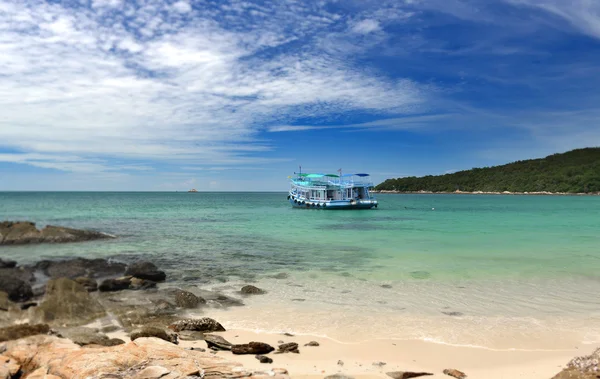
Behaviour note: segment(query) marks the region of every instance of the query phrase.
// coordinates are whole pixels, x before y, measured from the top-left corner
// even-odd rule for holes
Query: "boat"
[[[370,189],[374,186],[369,180],[369,174],[364,173],[346,174],[342,174],[342,169],[338,170],[338,174],[302,173],[300,168],[300,172],[294,174],[294,176],[289,176],[291,186],[287,198],[291,205],[296,208],[313,209],[370,209],[378,207],[378,202],[371,193]]]

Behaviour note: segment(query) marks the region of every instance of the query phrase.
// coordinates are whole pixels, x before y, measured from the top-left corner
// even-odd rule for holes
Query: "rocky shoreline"
[[[36,227],[35,223],[26,221],[20,221],[14,222],[10,221],[0,222],[0,245],[16,245],[46,243],[63,243],[89,241],[94,240],[115,238],[114,236],[104,233],[93,231],[75,229],[49,225],[40,230]]]
[[[144,261],[127,264],[103,259],[74,258],[60,261],[41,261],[29,266],[20,266],[15,262],[0,259],[0,379],[29,378],[162,378],[207,377],[237,378],[246,376],[285,378],[290,377],[286,369],[248,370],[233,360],[218,356],[217,352],[226,352],[233,355],[252,355],[261,363],[272,365],[278,359],[273,355],[289,353],[299,354],[302,349],[297,342],[281,342],[274,346],[263,342],[251,341],[232,343],[218,334],[226,329],[217,321],[208,317],[190,318],[186,312],[194,309],[208,311],[213,307],[242,306],[242,300],[215,293],[200,290],[193,286],[182,288],[161,288],[159,283],[167,279],[166,274],[152,263]],[[585,379],[596,378],[600,353],[599,349],[590,356],[575,359],[553,379]],[[395,371],[386,374],[393,378],[411,378],[434,375],[429,372]],[[239,290],[240,296],[261,296],[266,291],[248,284]],[[456,369],[446,369],[442,375],[465,379],[466,374]],[[205,342],[206,348],[180,346],[181,341]],[[313,341],[305,344],[305,348],[319,347],[319,342]],[[119,332],[122,338],[109,337]],[[46,283],[40,282],[40,277],[49,279]],[[328,378],[350,378],[335,375]]]

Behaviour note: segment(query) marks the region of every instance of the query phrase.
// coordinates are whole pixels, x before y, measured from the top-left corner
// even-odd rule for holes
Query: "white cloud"
[[[24,153],[5,155],[3,159],[43,167],[80,171],[105,170],[112,165],[110,158],[140,159],[207,164],[228,164],[253,163],[256,154],[271,149],[268,141],[258,140],[256,134],[263,130],[262,124],[290,124],[299,118],[313,118],[355,110],[380,114],[410,114],[422,108],[428,97],[428,89],[406,79],[394,80],[367,72],[342,56],[324,53],[312,45],[313,35],[327,35],[332,24],[347,25],[346,18],[326,11],[324,4],[305,5],[295,2],[259,5],[236,1],[217,7],[206,6],[199,11],[183,1],[170,5],[163,1],[125,2],[110,0],[95,0],[90,8],[72,8],[52,3],[0,0],[0,146]],[[374,31],[379,23],[366,19],[354,26],[363,32]],[[277,50],[263,55],[266,50],[283,46],[293,41],[304,45],[303,49]],[[31,154],[45,154],[45,159],[32,159]],[[58,156],[74,156],[74,160],[60,160]]]
[[[352,26],[352,31],[356,33],[363,34],[368,34],[377,31],[381,29],[379,22],[376,20],[368,19],[366,19],[356,23]]]

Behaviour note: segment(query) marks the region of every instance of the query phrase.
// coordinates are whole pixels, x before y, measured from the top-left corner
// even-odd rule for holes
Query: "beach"
[[[283,367],[294,377],[315,378],[340,373],[354,377],[384,377],[392,371],[423,371],[444,378],[443,369],[455,368],[477,378],[551,378],[575,356],[589,354],[600,345],[600,315],[595,298],[600,286],[597,274],[600,256],[597,250],[600,202],[597,197],[398,195],[379,195],[380,209],[367,211],[335,212],[290,209],[284,194],[122,193],[1,193],[0,214],[11,220],[35,220],[40,227],[48,224],[102,231],[117,238],[68,244],[48,244],[0,247],[0,256],[25,266],[38,264],[41,260],[100,259],[127,264],[141,260],[152,261],[167,277],[153,289],[97,294],[104,304],[123,304],[148,310],[159,299],[172,303],[171,291],[185,290],[207,300],[195,308],[174,311],[178,317],[215,319],[228,330],[219,334],[234,344],[260,340],[277,348],[279,341],[299,343],[300,353],[271,354],[274,364],[261,364],[253,355],[235,356],[225,350],[215,353],[251,368]],[[107,334],[127,341],[131,328],[119,316],[110,320],[118,329]],[[248,295],[239,292],[242,287],[250,284],[264,290],[264,294]],[[180,340],[180,346],[206,348],[206,342]],[[34,288],[50,278],[38,275]],[[303,346],[315,340],[320,346]],[[102,297],[114,296],[112,303]]]

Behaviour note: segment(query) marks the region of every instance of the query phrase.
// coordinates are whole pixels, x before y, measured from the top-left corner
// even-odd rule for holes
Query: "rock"
[[[16,266],[16,261],[10,260],[5,260],[1,258],[0,259],[0,268],[15,268]]]
[[[241,288],[241,293],[244,294],[263,294],[267,292],[265,291],[252,285],[247,285]]]
[[[204,337],[205,342],[206,341],[208,348],[216,348],[222,350],[231,350],[233,345],[222,337],[217,335],[206,334]]]
[[[577,357],[573,359],[568,363],[566,368],[553,377],[552,379],[597,379],[600,371],[600,349],[598,349],[588,356]]]
[[[289,278],[289,274],[285,273],[280,273],[270,276],[270,278],[279,279],[285,279]]]
[[[18,362],[26,362],[29,370],[44,367],[47,372],[62,378],[134,378],[144,369],[151,366],[160,366],[170,371],[168,378],[184,378],[188,376],[211,378],[229,378],[250,376],[252,372],[247,372],[238,364],[209,354],[191,350],[186,350],[180,347],[156,338],[140,338],[128,343],[113,347],[83,348],[66,339],[61,339],[54,336],[37,336],[8,342],[6,355],[14,359]]]
[[[166,341],[174,344],[178,344],[177,336],[178,335],[174,333],[170,333],[165,330],[161,328],[151,326],[147,326],[135,331],[130,334],[130,339],[133,341],[139,338],[148,337],[154,337],[159,338]]]
[[[87,290],[81,285],[72,280],[65,278],[48,281],[46,295],[43,302],[35,309],[35,315],[44,322],[50,322],[62,325],[71,326],[81,325],[94,320],[105,315],[105,310],[99,302],[91,297]]]
[[[261,354],[267,354],[275,350],[273,347],[265,343],[259,342],[251,342],[247,344],[232,345],[231,350],[233,354],[250,354],[254,355]]]
[[[194,341],[202,340],[206,339],[204,333],[195,331],[191,331],[183,330],[185,331],[181,331],[177,334],[180,340],[189,341]]]
[[[13,359],[7,356],[0,355],[0,379],[6,379],[4,378],[10,379],[11,377],[15,377],[20,376],[21,366]]]
[[[0,311],[8,311],[11,304],[11,301],[10,301],[7,293],[2,291],[0,291]]]
[[[170,370],[166,369],[165,367],[159,366],[149,366],[137,373],[134,377],[134,379],[158,379],[170,373]]]
[[[443,373],[449,376],[451,376],[458,379],[463,379],[467,377],[468,376],[464,373],[458,370],[454,369],[447,369],[443,370]]]
[[[179,307],[188,309],[195,308],[200,304],[206,303],[206,301],[190,292],[182,290],[178,290],[175,294],[175,304]]]
[[[167,301],[163,299],[160,299],[156,301],[155,300],[154,304],[156,308],[154,308],[158,311],[172,311],[176,309],[176,306]]]
[[[49,325],[45,324],[37,324],[33,325],[27,324],[21,324],[0,328],[0,342],[9,341],[18,339],[34,335],[41,334],[47,334],[51,331]]]
[[[192,331],[211,332],[226,331],[224,327],[219,323],[215,320],[210,318],[205,317],[198,319],[186,319],[177,321],[168,326],[168,328],[176,332],[187,330]]]
[[[385,284],[381,285],[381,287],[387,289],[391,289],[392,287],[393,286],[388,284]]]
[[[344,365],[344,362],[342,360],[338,360],[337,365],[342,366]]]
[[[397,371],[395,372],[391,372],[385,373],[389,376],[394,379],[407,379],[419,377],[424,376],[430,376],[434,375],[432,373],[420,372],[409,372]]]
[[[7,293],[9,299],[16,302],[21,301],[27,301],[33,297],[33,291],[31,285],[20,278],[15,274],[11,273],[15,270],[11,270],[11,272],[7,272],[0,274],[0,291]]]
[[[26,303],[21,303],[19,307],[22,310],[26,310],[30,308],[38,305],[38,303],[36,302],[28,302]]]
[[[75,279],[75,283],[76,282],[83,286],[88,292],[93,292],[98,290],[98,286],[96,280],[86,277],[78,277]]]
[[[164,271],[160,271],[153,263],[146,261],[140,261],[132,264],[128,266],[125,275],[131,276],[142,279],[149,280],[156,282],[160,282],[166,280],[166,275]]]
[[[342,374],[333,374],[335,375],[330,375],[325,377],[325,379],[354,379],[353,377]]]
[[[102,282],[98,288],[102,292],[109,292],[118,291],[122,290],[129,289],[131,284],[131,277],[122,277],[124,278],[106,279]]]
[[[107,234],[94,231],[81,230],[63,227],[47,225],[44,229],[38,230],[33,222],[15,222],[7,221],[0,223],[0,245],[28,244],[39,243],[61,243],[87,241],[91,240],[115,238]]]
[[[130,280],[130,285],[129,289],[134,290],[144,290],[154,288],[156,288],[157,284],[156,282],[149,280],[138,278],[133,276]]]
[[[125,271],[126,265],[121,263],[99,258],[97,259],[74,258],[72,259],[56,261],[44,260],[37,263],[33,268],[40,270],[46,275],[53,279],[63,277],[74,279],[80,277],[97,278],[101,277],[122,275]]]
[[[273,363],[273,360],[270,358],[266,356],[262,355],[257,355],[254,357],[260,361],[260,363],[264,363],[268,364]]]
[[[78,345],[82,346],[91,345],[110,346],[114,346],[125,343],[125,342],[119,339],[111,339],[104,334],[98,333],[95,329],[82,327],[76,327],[74,328],[59,328],[58,330],[59,334],[65,338],[69,339]]]
[[[298,346],[298,344],[293,342],[289,342],[291,343],[286,343],[279,345],[278,353],[289,353],[287,352],[295,353],[299,353]]]
[[[310,341],[310,342],[304,345],[304,346],[308,346],[317,347],[321,345],[318,342],[314,341]]]
[[[384,362],[375,362],[372,364],[373,366],[382,367],[386,365],[386,363]]]
[[[293,334],[288,332],[286,332],[284,333],[282,334],[289,337],[293,337],[295,335]]]
[[[464,314],[460,312],[454,311],[443,311],[442,313],[449,316],[457,316],[455,317],[463,316]]]

